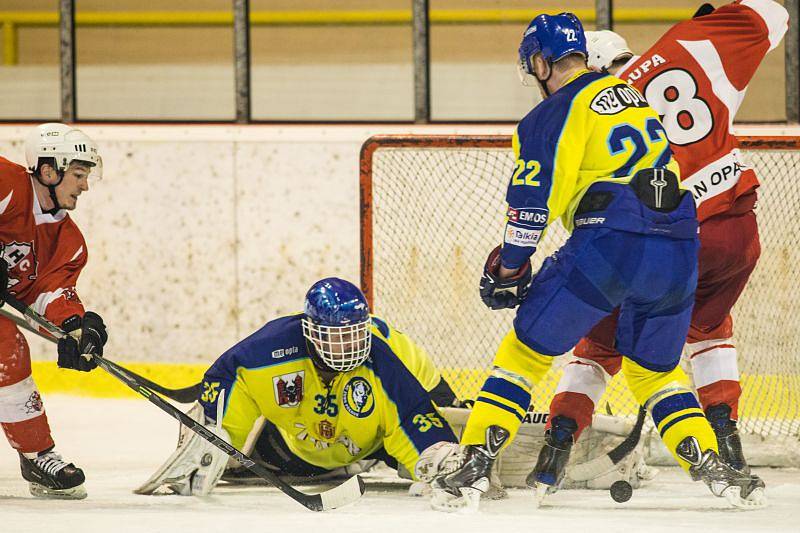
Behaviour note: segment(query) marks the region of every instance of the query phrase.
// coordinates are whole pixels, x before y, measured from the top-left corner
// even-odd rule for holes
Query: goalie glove
[[[530,259],[526,261],[519,269],[515,275],[508,278],[500,278],[499,274],[501,263],[501,246],[497,246],[488,256],[480,283],[480,295],[485,305],[491,309],[496,310],[517,307],[527,295],[532,278]]]
[[[418,480],[429,483],[435,478],[449,474],[459,468],[463,459],[461,447],[456,443],[452,442],[440,441],[426,448],[421,454],[415,466],[414,471],[415,476]]]

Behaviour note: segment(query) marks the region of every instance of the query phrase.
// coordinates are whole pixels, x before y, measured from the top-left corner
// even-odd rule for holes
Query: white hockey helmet
[[[600,69],[609,68],[615,60],[627,55],[632,56],[634,55],[624,38],[615,32],[608,30],[602,30],[598,31],[586,31],[585,34],[587,42],[588,56],[587,62],[590,67]]]
[[[76,160],[90,164],[92,168],[91,176],[98,179],[102,177],[103,169],[102,159],[99,154],[97,144],[82,131],[60,123],[45,123],[36,127],[30,132],[25,141],[25,154],[28,171],[32,173],[38,169],[40,158],[47,158],[54,159],[57,169],[62,172],[66,170],[71,162]]]

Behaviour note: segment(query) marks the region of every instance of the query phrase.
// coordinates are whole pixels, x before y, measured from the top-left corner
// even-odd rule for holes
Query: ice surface
[[[104,400],[59,396],[44,398],[59,452],[86,470],[88,498],[82,501],[33,500],[20,476],[17,455],[6,445],[0,453],[0,532],[28,533],[49,532],[189,532],[253,533],[258,532],[370,532],[374,533],[473,532],[485,533],[527,531],[596,533],[602,531],[676,532],[681,531],[723,532],[782,531],[800,532],[800,471],[761,469],[757,472],[765,478],[771,505],[767,510],[745,512],[728,509],[724,500],[713,497],[703,485],[691,482],[679,469],[664,469],[651,486],[636,490],[630,502],[616,505],[606,491],[573,490],[560,492],[550,497],[545,508],[534,509],[529,491],[512,490],[508,500],[483,502],[480,513],[471,516],[441,514],[430,509],[425,499],[406,496],[404,485],[385,473],[371,476],[363,500],[349,507],[326,513],[312,513],[270,487],[221,487],[205,499],[174,496],[137,496],[130,491],[154,471],[175,447],[178,423],[144,400]]]

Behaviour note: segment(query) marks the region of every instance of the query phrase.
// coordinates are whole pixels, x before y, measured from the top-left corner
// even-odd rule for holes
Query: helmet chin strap
[[[547,61],[549,68],[549,72],[547,77],[543,80],[539,78],[534,69],[534,76],[540,85],[541,88],[546,97],[550,97],[551,93],[547,87],[547,83],[552,76],[553,72],[553,64],[551,61]]]
[[[56,170],[57,175],[59,176],[59,180],[54,184],[47,184],[42,181],[40,176],[37,172],[36,177],[37,181],[48,189],[49,195],[53,203],[54,207],[46,211],[42,210],[46,214],[55,215],[58,211],[62,209],[58,201],[56,193],[56,187],[62,183],[64,177],[64,173],[60,171]]]

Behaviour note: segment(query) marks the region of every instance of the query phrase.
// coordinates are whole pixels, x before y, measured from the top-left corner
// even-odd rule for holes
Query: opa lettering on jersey
[[[594,98],[590,104],[590,108],[597,113],[603,115],[614,115],[628,108],[642,108],[648,105],[644,97],[634,88],[624,83],[621,83],[601,90]]]

